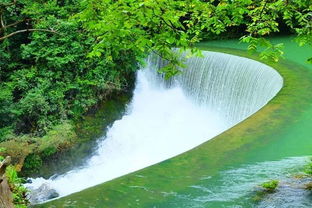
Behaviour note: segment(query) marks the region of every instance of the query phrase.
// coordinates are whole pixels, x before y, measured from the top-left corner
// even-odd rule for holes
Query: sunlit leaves
[[[268,40],[264,38],[256,38],[249,35],[250,36],[245,36],[241,38],[241,41],[245,43],[248,43],[248,51],[250,51],[252,53],[259,51],[260,53],[260,58],[264,60],[267,60],[273,62],[278,62],[278,60],[282,57],[283,53],[283,44],[273,44]]]
[[[90,56],[106,56],[106,60],[110,60],[114,63],[114,57],[118,56],[118,50],[130,50],[134,52],[138,60],[142,60],[145,56],[151,52],[157,52],[160,56],[173,62],[170,49],[178,47],[184,49],[191,47],[203,37],[210,37],[223,35],[228,32],[231,33],[231,27],[237,27],[246,28],[246,31],[240,31],[241,34],[248,34],[241,39],[249,44],[248,49],[253,52],[258,50],[259,46],[266,47],[266,51],[262,49],[261,56],[263,59],[278,60],[278,56],[282,54],[279,46],[275,46],[261,38],[275,33],[279,32],[281,19],[291,29],[298,34],[297,40],[301,45],[311,43],[311,6],[309,0],[285,1],[281,0],[273,1],[268,0],[264,1],[241,0],[229,1],[208,1],[192,0],[188,1],[184,0],[173,1],[163,0],[115,0],[94,0],[86,2],[86,9],[77,16],[91,35],[95,36],[98,41],[93,48]],[[171,64],[173,71],[177,70],[175,64]],[[170,74],[168,69],[161,71]]]
[[[251,22],[246,22],[247,28],[248,36],[242,37],[242,41],[249,44],[248,49],[249,51],[254,52],[258,50],[259,46],[262,46],[260,55],[262,59],[265,59],[276,62],[283,54],[281,44],[274,45],[262,38],[261,38],[280,31],[279,23],[283,20],[283,24],[286,24],[289,29],[297,34],[296,40],[300,46],[307,44],[312,44],[312,2],[309,0],[285,1],[282,0],[272,1],[265,0],[267,1],[255,1],[249,4],[250,10],[247,15],[251,18]]]
[[[91,35],[94,35],[98,41],[94,46],[90,56],[95,56],[104,55],[105,59],[114,61],[115,58],[119,56],[119,51],[124,50],[132,50],[138,59],[144,59],[149,53],[154,52],[170,62],[166,68],[160,71],[168,75],[165,76],[171,76],[177,73],[179,65],[175,60],[175,56],[171,49],[174,47],[187,48],[199,41],[200,30],[197,27],[202,18],[201,16],[202,12],[201,8],[202,2],[197,0],[185,1],[186,0],[172,1],[159,0],[155,1],[147,0],[141,0],[135,1],[131,0],[121,1],[101,0],[103,1],[90,1],[85,10],[76,16],[84,25]],[[173,72],[169,71],[171,67]]]

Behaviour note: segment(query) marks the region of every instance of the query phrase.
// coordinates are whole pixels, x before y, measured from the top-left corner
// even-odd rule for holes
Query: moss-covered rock
[[[264,188],[265,191],[270,192],[274,192],[278,186],[279,182],[278,180],[270,180],[272,181],[268,181],[261,184],[261,187]]]

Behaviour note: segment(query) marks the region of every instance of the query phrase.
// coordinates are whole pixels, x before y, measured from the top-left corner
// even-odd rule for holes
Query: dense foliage
[[[182,65],[177,55],[171,50],[174,46],[183,49],[191,47],[197,42],[204,39],[213,39],[223,37],[241,37],[242,41],[249,43],[249,51],[256,51],[259,46],[263,46],[265,49],[261,54],[261,58],[273,61],[278,61],[279,56],[282,55],[282,44],[278,44],[274,45],[262,37],[283,31],[289,33],[296,33],[299,44],[312,44],[312,2],[308,0],[195,0],[178,0],[174,1],[162,0],[91,0],[85,1],[86,9],[78,16],[83,23],[84,27],[98,40],[94,46],[91,55],[96,56],[104,55],[107,60],[114,61],[114,58],[119,56],[119,52],[128,49],[133,50],[137,58],[145,57],[149,52],[155,52],[164,58],[170,60],[169,65],[160,71],[169,76],[174,75],[180,71],[176,68]]]
[[[312,175],[312,158],[310,158],[310,160],[305,167],[305,168],[304,172],[309,175]]]
[[[13,194],[13,201],[16,208],[27,208],[28,202],[28,201],[26,198],[27,193],[27,189],[22,185],[23,179],[19,177],[18,176],[17,172],[13,166],[8,166],[6,169],[6,170],[5,174],[9,184],[10,184],[10,188]]]
[[[43,136],[52,127],[66,120],[78,117],[113,91],[123,89],[132,81],[130,77],[137,68],[138,63],[142,63],[147,54],[153,52],[168,60],[168,65],[160,70],[168,77],[179,73],[183,64],[179,55],[171,49],[178,48],[182,50],[193,47],[199,40],[232,37],[241,37],[242,41],[249,43],[249,50],[256,51],[260,45],[266,48],[261,54],[262,58],[277,61],[282,52],[282,44],[273,45],[263,37],[279,32],[296,33],[299,44],[312,44],[312,0],[151,0],[1,0],[0,9],[0,142],[9,139],[16,134],[31,134],[37,136]],[[191,51],[200,54],[197,49]]]
[[[5,148],[0,148],[0,153],[1,153],[5,151]],[[4,160],[4,157],[0,155],[0,162]]]
[[[278,186],[279,182],[280,181],[274,180],[270,180],[272,181],[268,181],[261,184],[262,188],[263,188],[267,191],[270,192],[274,192]]]
[[[132,51],[124,51],[122,56],[118,57],[112,62],[108,62],[99,57],[85,58],[95,40],[84,31],[79,23],[69,18],[81,8],[78,0],[52,0],[48,1],[40,0],[19,0],[11,1],[0,2],[2,27],[0,29],[0,36],[4,37],[17,33],[0,41],[0,141],[7,139],[13,134],[25,134],[44,135],[49,128],[64,120],[75,118],[83,113],[112,91],[123,89],[127,84],[127,80],[136,67]],[[34,31],[22,31],[26,28]]]

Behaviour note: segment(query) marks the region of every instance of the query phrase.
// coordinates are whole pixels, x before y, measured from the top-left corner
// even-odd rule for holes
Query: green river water
[[[291,41],[291,37],[272,38],[274,42],[283,42],[285,46],[285,59],[277,64],[270,64],[283,76],[285,83],[283,88],[277,96],[266,106],[261,110],[241,123],[230,129],[224,133],[194,149],[176,157],[136,172],[65,197],[35,207],[54,207],[58,208],[65,207],[123,208],[132,207],[157,208],[186,208],[193,207],[197,208],[240,207],[309,207],[312,203],[312,196],[305,193],[291,194],[264,201],[254,201],[256,187],[264,181],[271,179],[281,179],[289,177],[294,173],[298,172],[306,161],[306,157],[312,154],[312,66],[305,61],[312,53],[312,47],[300,47]],[[235,40],[203,42],[198,46],[204,50],[212,50],[258,59],[257,55],[250,55],[243,50],[246,46]]]

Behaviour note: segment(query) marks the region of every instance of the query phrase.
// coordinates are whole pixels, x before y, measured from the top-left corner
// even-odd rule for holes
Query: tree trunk
[[[7,180],[5,176],[5,169],[10,162],[10,157],[7,157],[4,161],[0,162],[0,208],[14,208],[12,194],[10,187]]]

